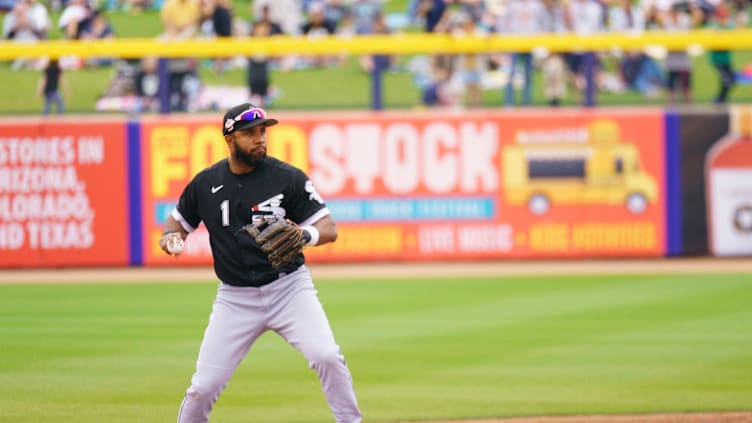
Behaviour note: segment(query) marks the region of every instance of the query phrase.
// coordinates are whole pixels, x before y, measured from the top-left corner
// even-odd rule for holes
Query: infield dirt
[[[419,278],[468,276],[476,277],[483,276],[566,275],[611,274],[667,274],[728,273],[752,273],[752,258],[671,258],[665,259],[575,260],[492,261],[441,263],[430,262],[418,263],[406,263],[400,262],[357,264],[310,264],[315,279],[338,280],[344,281],[361,279],[390,277]],[[0,270],[0,283],[91,283],[171,281],[182,282],[194,281],[201,282],[216,280],[212,267],[205,266],[181,266],[177,257],[175,266],[158,267],[27,269]]]

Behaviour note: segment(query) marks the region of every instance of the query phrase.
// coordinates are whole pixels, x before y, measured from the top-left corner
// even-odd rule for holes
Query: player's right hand
[[[182,235],[178,232],[168,232],[170,233],[163,234],[159,241],[159,246],[166,254],[178,256],[182,251],[174,251],[174,245],[183,242]]]

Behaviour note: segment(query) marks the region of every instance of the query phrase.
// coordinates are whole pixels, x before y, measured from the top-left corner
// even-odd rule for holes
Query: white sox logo
[[[282,217],[283,219],[286,215],[286,210],[280,206],[283,198],[284,198],[284,194],[278,194],[251,207],[252,212],[254,212],[253,221],[254,222],[266,216],[254,214],[257,212],[265,212],[269,213],[273,216]]]
[[[324,204],[324,201],[310,180],[308,180],[305,184],[305,191],[309,193],[309,198],[310,200],[314,200],[320,203],[320,204]]]

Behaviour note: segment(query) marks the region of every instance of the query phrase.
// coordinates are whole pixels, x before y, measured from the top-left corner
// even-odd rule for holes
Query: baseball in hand
[[[183,252],[184,248],[184,242],[182,238],[178,235],[179,236],[172,236],[167,242],[167,249],[170,253],[174,255],[178,255]]]

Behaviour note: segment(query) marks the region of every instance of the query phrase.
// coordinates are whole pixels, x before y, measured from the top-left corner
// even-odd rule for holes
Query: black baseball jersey
[[[273,268],[266,256],[252,238],[240,229],[245,225],[272,215],[287,218],[301,226],[313,224],[330,213],[324,202],[304,172],[275,158],[267,157],[253,171],[238,175],[231,173],[227,159],[218,162],[197,174],[186,186],[173,213],[173,217],[180,222],[185,229],[191,232],[203,221],[209,233],[215,271],[219,279],[227,284],[239,286],[261,286],[273,281],[282,273],[288,273],[298,268],[305,260],[302,253],[291,263],[280,268]]]

